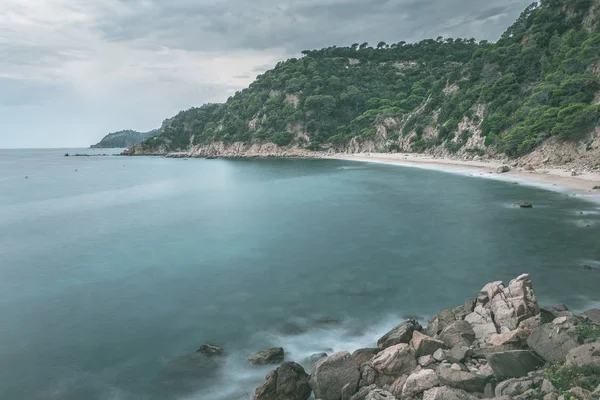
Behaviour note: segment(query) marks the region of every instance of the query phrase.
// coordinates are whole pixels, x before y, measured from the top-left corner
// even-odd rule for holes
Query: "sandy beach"
[[[499,161],[469,161],[435,158],[422,154],[400,153],[364,153],[362,154],[342,154],[332,155],[331,158],[345,160],[401,165],[401,166],[431,169],[462,174],[471,176],[517,182],[547,189],[565,191],[575,194],[584,195],[595,201],[600,201],[600,190],[591,190],[595,186],[600,186],[600,172],[586,173],[571,177],[571,171],[566,167],[553,167],[549,166],[532,171],[511,168],[509,172],[500,174],[495,171],[504,164]]]

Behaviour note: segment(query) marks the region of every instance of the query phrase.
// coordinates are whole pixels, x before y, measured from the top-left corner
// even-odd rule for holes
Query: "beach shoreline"
[[[510,167],[510,171],[498,174],[497,169],[507,164],[500,161],[492,160],[471,161],[437,158],[424,154],[402,153],[364,153],[362,154],[337,154],[328,156],[327,158],[349,161],[367,162],[433,170],[483,178],[500,180],[538,187],[555,191],[567,192],[576,195],[580,195],[594,201],[600,202],[600,190],[593,190],[593,186],[600,186],[600,173],[590,172],[580,174],[576,176],[571,176],[571,171],[565,166],[549,166],[531,171]]]

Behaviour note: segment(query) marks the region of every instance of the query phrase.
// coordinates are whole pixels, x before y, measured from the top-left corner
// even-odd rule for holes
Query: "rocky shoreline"
[[[515,400],[600,400],[600,309],[593,309],[576,316],[564,304],[540,308],[529,275],[523,274],[506,285],[499,281],[486,284],[475,298],[468,298],[464,304],[435,314],[425,328],[415,319],[408,319],[377,340],[376,347],[332,354],[320,353],[303,360],[288,360],[283,348],[274,347],[249,356],[248,362],[254,365],[277,364],[254,393],[254,400],[307,400],[314,392],[314,398],[320,400],[472,400],[480,399]],[[197,354],[212,362],[223,355],[223,349],[215,345],[202,345]]]

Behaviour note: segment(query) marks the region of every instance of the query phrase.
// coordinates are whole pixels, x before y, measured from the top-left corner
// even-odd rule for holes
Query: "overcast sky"
[[[255,77],[281,60],[300,55],[301,50],[366,41],[374,45],[381,40],[391,43],[404,40],[408,42],[440,36],[495,40],[532,0],[179,0],[0,0],[0,147],[85,147],[100,140],[107,132],[124,129],[151,130],[180,110],[210,102],[222,102],[237,90],[247,86]]]

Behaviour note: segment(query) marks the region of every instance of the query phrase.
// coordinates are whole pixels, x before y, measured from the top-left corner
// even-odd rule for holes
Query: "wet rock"
[[[309,384],[309,376],[300,365],[292,362],[285,362],[278,368],[267,375],[264,383],[254,391],[254,400],[305,400],[310,397],[312,390]]]
[[[312,367],[320,360],[327,357],[328,355],[329,354],[322,352],[324,353],[316,353],[304,359],[303,364]]]
[[[594,342],[583,345],[570,350],[566,356],[566,365],[569,365],[581,367],[593,367],[600,368],[600,340]]]
[[[566,329],[552,323],[548,323],[540,326],[534,330],[527,340],[527,343],[529,347],[547,361],[552,362],[564,362],[568,353],[573,349],[580,345],[570,332],[570,329]]]
[[[258,365],[275,364],[281,363],[284,359],[284,348],[278,347],[274,348],[265,349],[253,354],[248,357],[248,362],[254,365]]]
[[[209,344],[202,344],[197,351],[197,353],[200,353],[205,355],[209,357],[220,356],[224,355],[224,349],[221,347],[217,345]]]
[[[470,323],[466,321],[456,321],[451,324],[444,328],[444,329],[439,336],[439,339],[445,343],[449,348],[459,345],[471,346],[476,339],[476,335]]]
[[[377,371],[384,374],[392,376],[399,376],[411,372],[417,365],[415,351],[410,345],[402,343],[394,346],[389,347],[378,354],[375,357],[372,361],[372,367]]]
[[[514,378],[501,382],[496,386],[495,393],[496,397],[507,396],[516,396],[521,394],[530,389],[534,384],[532,379],[526,378]]]
[[[530,372],[536,370],[544,365],[545,361],[529,350],[516,350],[514,351],[509,351],[489,354],[486,358],[494,373],[497,378],[517,378],[526,376]]]
[[[438,376],[433,370],[425,369],[414,373],[409,376],[406,381],[402,390],[402,397],[412,397],[417,395],[436,386],[438,383]]]
[[[533,208],[533,206],[531,203],[524,201],[518,201],[513,203],[513,206],[523,208]]]
[[[315,398],[323,400],[340,400],[342,391],[345,386],[349,385],[350,390],[353,394],[357,392],[358,388],[358,382],[360,378],[360,373],[357,365],[348,352],[341,352],[318,361],[313,369],[309,383],[315,394]]]
[[[413,331],[413,334],[411,343],[413,347],[416,351],[416,356],[419,357],[426,355],[432,355],[436,350],[441,349],[446,349],[447,345],[442,341],[432,338],[418,331]]]
[[[458,389],[446,386],[441,386],[430,389],[424,392],[422,400],[477,400],[480,398],[477,396],[469,393],[463,390]]]
[[[449,367],[441,365],[437,372],[441,383],[447,386],[467,391],[468,392],[476,392],[483,393],[486,383],[486,378],[469,372],[455,370]]]
[[[377,345],[378,347],[384,349],[398,344],[405,343],[403,344],[409,343],[412,337],[414,331],[421,331],[422,329],[421,325],[417,321],[413,319],[409,319],[391,330],[378,340]]]

